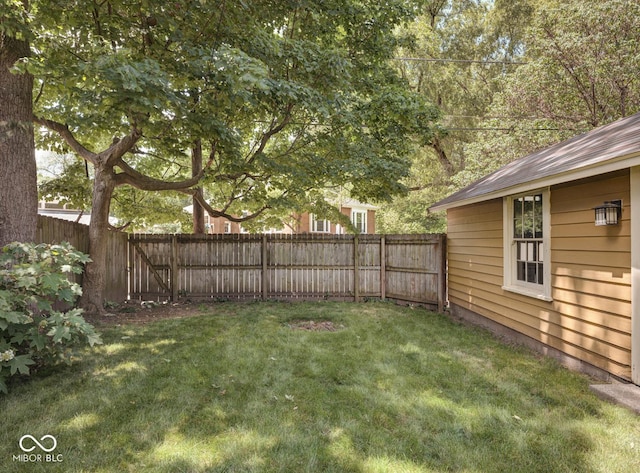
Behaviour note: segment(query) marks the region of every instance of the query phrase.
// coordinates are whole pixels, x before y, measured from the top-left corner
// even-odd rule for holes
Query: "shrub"
[[[89,323],[83,318],[81,309],[60,310],[61,306],[72,307],[81,290],[80,285],[68,279],[71,274],[80,274],[84,263],[90,261],[88,256],[76,250],[68,243],[51,245],[14,242],[4,247],[0,253],[0,391],[6,393],[8,377],[18,374],[28,375],[32,369],[63,362],[70,363],[73,349],[88,342],[90,346],[101,343],[100,337]]]

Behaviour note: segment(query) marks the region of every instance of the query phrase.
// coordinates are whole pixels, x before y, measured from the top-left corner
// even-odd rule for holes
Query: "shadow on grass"
[[[111,331],[105,335],[106,344],[75,367],[19,388],[0,404],[3,409],[17,409],[2,421],[0,461],[4,471],[26,471],[23,463],[9,461],[21,434],[55,435],[64,458],[63,465],[37,465],[49,471],[139,471],[194,472],[239,471],[406,472],[461,471],[496,472],[600,472],[591,457],[599,441],[591,429],[604,416],[599,401],[586,392],[585,381],[550,362],[501,345],[483,333],[476,333],[433,314],[376,303],[368,307],[347,304],[293,305],[261,304],[237,309],[240,316],[208,316]],[[346,327],[335,333],[299,332],[287,328],[287,321],[316,313]]]

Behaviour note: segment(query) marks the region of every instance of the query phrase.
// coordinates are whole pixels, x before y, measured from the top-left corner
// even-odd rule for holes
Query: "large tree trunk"
[[[105,272],[107,257],[107,241],[106,236],[108,231],[110,202],[115,186],[115,176],[112,167],[96,165],[92,205],[92,212],[89,230],[89,254],[92,260],[86,267],[83,279],[83,293],[78,304],[88,313],[104,313],[104,290],[106,285]]]
[[[20,59],[29,56],[29,44],[25,41],[18,40],[0,33],[0,247],[14,241],[34,241],[36,236],[37,222],[37,173],[36,168],[32,105],[33,77],[29,74],[14,74],[10,72],[11,67]]]

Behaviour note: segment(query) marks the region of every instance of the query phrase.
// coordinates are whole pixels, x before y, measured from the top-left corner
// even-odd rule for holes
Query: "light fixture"
[[[595,226],[613,225],[617,225],[620,219],[622,211],[622,200],[614,200],[610,201],[606,201],[600,206],[594,208],[595,212]]]

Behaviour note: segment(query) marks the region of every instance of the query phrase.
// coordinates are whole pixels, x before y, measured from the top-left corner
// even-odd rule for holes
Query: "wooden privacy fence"
[[[358,300],[365,298],[383,298],[428,305],[442,311],[445,300],[445,235],[280,235],[168,235],[134,234],[129,236],[130,298],[143,300],[219,299],[307,299]]]
[[[106,234],[109,255],[105,269],[107,285],[105,289],[105,301],[121,302],[127,299],[128,295],[127,266],[127,255],[128,237],[126,233],[110,231]],[[38,215],[36,243],[59,243],[65,241],[71,243],[78,251],[89,254],[89,226],[51,217]],[[82,284],[81,276],[76,282]]]

